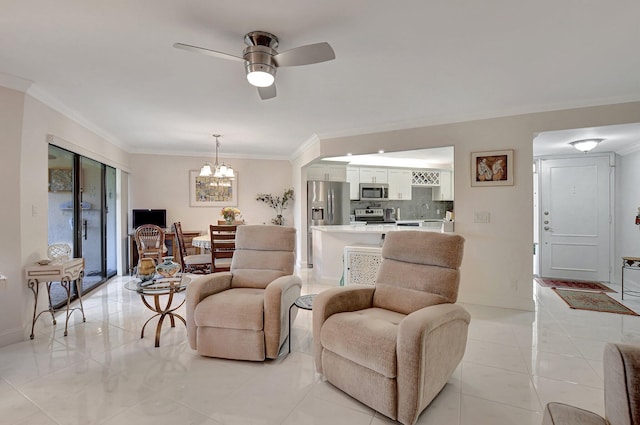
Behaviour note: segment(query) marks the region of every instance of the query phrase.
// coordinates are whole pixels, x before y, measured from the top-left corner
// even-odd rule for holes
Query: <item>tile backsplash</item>
[[[446,211],[453,211],[454,205],[454,201],[432,201],[432,188],[428,187],[412,186],[412,200],[398,200],[374,202],[368,201],[351,201],[351,214],[354,214],[354,210],[376,205],[375,207],[400,209],[400,220],[427,219],[444,218]]]

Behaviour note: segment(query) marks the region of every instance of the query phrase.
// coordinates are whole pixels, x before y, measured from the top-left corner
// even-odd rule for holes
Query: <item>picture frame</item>
[[[496,150],[498,151],[471,152],[471,186],[509,186],[514,184],[514,168],[513,164],[514,150]]]
[[[49,192],[72,192],[73,188],[73,176],[71,168],[49,168]]]
[[[191,207],[214,207],[237,206],[238,200],[238,194],[237,190],[238,178],[237,171],[235,174],[235,179],[231,181],[231,186],[223,187],[215,185],[213,177],[203,177],[199,176],[200,170],[191,170],[189,173],[189,194]]]

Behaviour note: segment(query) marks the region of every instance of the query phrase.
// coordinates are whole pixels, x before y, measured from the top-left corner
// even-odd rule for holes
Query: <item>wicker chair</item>
[[[165,251],[165,233],[163,229],[158,226],[150,224],[145,224],[137,228],[135,232],[135,238],[137,246],[139,259],[146,258],[153,258],[156,262],[156,264],[160,264]]]

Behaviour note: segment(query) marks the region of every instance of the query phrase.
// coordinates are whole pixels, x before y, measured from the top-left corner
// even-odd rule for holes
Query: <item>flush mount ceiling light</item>
[[[202,177],[212,177],[211,185],[224,186],[231,186],[231,181],[235,179],[235,176],[233,168],[224,164],[225,163],[219,164],[218,159],[218,151],[220,144],[219,139],[220,135],[214,134],[213,136],[216,140],[215,163],[213,167],[209,162],[205,163],[201,168],[199,176]]]
[[[570,144],[580,151],[586,153],[590,151],[595,148],[598,144],[604,140],[605,139],[598,138],[596,139],[586,139],[570,142]]]

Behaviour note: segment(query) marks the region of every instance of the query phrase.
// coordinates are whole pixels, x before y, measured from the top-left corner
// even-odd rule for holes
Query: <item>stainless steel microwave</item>
[[[361,183],[359,192],[360,196],[360,200],[369,200],[373,201],[382,200],[388,200],[389,196],[389,191],[388,184],[384,183]]]

